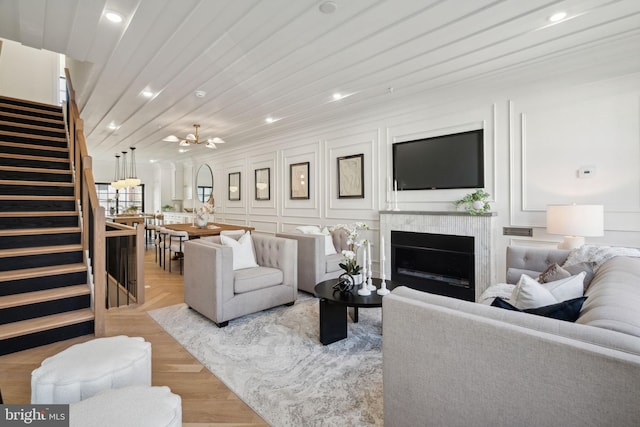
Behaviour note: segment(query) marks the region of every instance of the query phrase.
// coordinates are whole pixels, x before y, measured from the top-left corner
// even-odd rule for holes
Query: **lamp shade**
[[[556,234],[568,236],[603,236],[604,232],[603,217],[603,205],[582,205],[572,204],[570,205],[551,205],[547,206],[547,232],[551,234]]]

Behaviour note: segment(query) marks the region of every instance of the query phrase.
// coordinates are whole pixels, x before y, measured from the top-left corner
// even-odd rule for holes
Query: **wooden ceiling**
[[[245,144],[271,140],[334,121],[341,121],[419,102],[427,107],[476,94],[498,92],[527,85],[559,85],[640,71],[640,1],[636,0],[335,0],[331,2],[309,0],[0,0],[0,36],[33,47],[62,53],[75,60],[72,74],[92,156],[109,156],[135,144],[139,159],[175,160],[195,153],[178,154],[178,143],[161,141],[170,134],[184,138],[199,123],[201,137],[219,136],[227,142],[219,150],[235,149]],[[109,9],[125,16],[121,24],[110,23],[104,15]],[[547,18],[561,9],[569,14],[562,22],[551,24]],[[334,13],[322,13],[320,5],[335,7]],[[336,102],[331,96],[336,92],[349,96]],[[142,96],[144,89],[154,92],[152,99]],[[195,91],[206,91],[204,98],[195,97]],[[266,117],[277,119],[268,125]]]

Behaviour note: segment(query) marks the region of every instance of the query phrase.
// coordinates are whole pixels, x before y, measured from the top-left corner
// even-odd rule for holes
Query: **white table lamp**
[[[559,249],[576,249],[583,245],[585,241],[584,237],[603,236],[604,232],[603,217],[603,205],[582,205],[573,204],[569,205],[547,205],[547,232],[551,234],[556,234],[565,236],[563,241],[558,246]]]

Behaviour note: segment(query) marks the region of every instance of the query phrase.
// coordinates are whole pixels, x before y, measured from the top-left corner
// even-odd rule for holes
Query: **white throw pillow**
[[[584,279],[586,275],[585,271],[577,274],[577,275],[546,283],[542,285],[552,293],[557,300],[557,302],[561,302],[572,299],[582,297],[584,293]]]
[[[223,235],[220,236],[222,244],[232,248],[233,256],[233,270],[236,270],[248,268],[259,267],[256,261],[250,232],[246,231],[237,241],[234,238]]]
[[[582,273],[578,275],[545,284],[541,284],[536,280],[524,274],[523,274],[513,290],[510,299],[510,303],[521,310],[533,308],[537,308],[554,304],[583,296],[583,280],[585,275]]]
[[[521,310],[540,307],[554,304],[558,302],[551,292],[534,279],[524,274],[523,274],[513,290],[509,301],[513,305]]]
[[[305,234],[321,234],[321,230],[320,227],[311,225],[308,225],[304,226],[299,226],[295,229]]]
[[[321,232],[321,234],[325,235],[325,256],[328,255],[332,255],[337,253],[337,252],[333,243],[333,241],[332,236],[327,227],[324,227]]]
[[[223,230],[220,232],[220,236],[225,236],[233,238],[237,240],[245,234],[245,230]]]

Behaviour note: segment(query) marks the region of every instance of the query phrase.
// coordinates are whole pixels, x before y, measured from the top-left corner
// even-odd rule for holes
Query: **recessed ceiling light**
[[[548,19],[551,22],[558,22],[566,18],[567,14],[567,13],[563,11],[552,14]]]
[[[112,130],[117,130],[119,126],[118,126],[113,122],[111,122],[108,126],[109,129]]]
[[[319,9],[322,13],[329,14],[333,13],[336,11],[337,7],[336,3],[333,1],[325,1],[319,5]]]
[[[116,12],[112,11],[108,11],[106,12],[105,13],[105,17],[110,21],[116,23],[121,23],[123,20],[123,16],[120,14]]]
[[[276,120],[272,117],[267,117],[265,120],[266,123],[270,124],[274,122]]]
[[[152,98],[154,95],[155,94],[151,91],[149,90],[145,90],[141,92],[142,95],[147,98]]]
[[[206,92],[201,90],[198,90],[194,92],[195,96],[199,98],[204,98],[206,96]]]
[[[343,95],[340,93],[334,93],[333,95],[333,99],[335,100],[339,100],[343,98]]]

